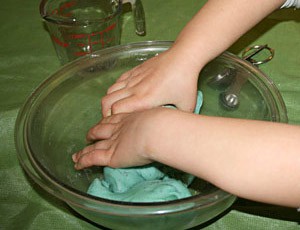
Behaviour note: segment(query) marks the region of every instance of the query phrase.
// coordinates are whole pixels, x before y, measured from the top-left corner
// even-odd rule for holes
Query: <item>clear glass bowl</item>
[[[114,229],[184,229],[199,225],[211,219],[230,207],[236,197],[227,193],[205,181],[198,178],[189,188],[195,193],[192,197],[174,201],[154,203],[136,203],[112,201],[91,196],[86,193],[88,186],[94,178],[101,176],[101,167],[90,168],[82,171],[75,171],[70,155],[85,146],[85,135],[89,128],[101,119],[101,111],[100,100],[105,94],[108,88],[123,72],[168,49],[172,42],[143,42],[109,48],[96,52],[93,56],[80,59],[66,65],[51,76],[38,87],[27,100],[19,112],[16,124],[16,145],[20,163],[30,177],[44,189],[65,202],[84,217],[103,226]],[[287,122],[286,109],[280,94],[270,79],[258,69],[249,63],[229,53],[224,53],[206,66],[200,73],[199,88],[204,93],[204,102],[201,113],[214,116],[235,117],[264,120],[278,122]],[[238,91],[238,104],[235,108],[229,107],[222,101],[223,95],[232,92],[232,87],[236,82],[242,85]],[[223,78],[219,78],[227,71],[231,72]]]

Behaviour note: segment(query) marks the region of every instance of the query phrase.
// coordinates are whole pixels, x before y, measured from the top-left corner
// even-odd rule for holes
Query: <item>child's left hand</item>
[[[99,166],[122,167],[126,167],[144,165],[152,162],[152,161],[147,154],[146,147],[148,139],[151,138],[153,128],[158,127],[155,124],[155,114],[159,114],[162,111],[167,109],[165,108],[158,108],[156,109],[132,113],[125,113],[113,115],[102,119],[100,122],[90,129],[87,135],[87,140],[92,142],[96,141],[95,143],[88,146],[73,155],[72,158],[75,164],[75,168],[79,170],[85,168],[95,165]]]

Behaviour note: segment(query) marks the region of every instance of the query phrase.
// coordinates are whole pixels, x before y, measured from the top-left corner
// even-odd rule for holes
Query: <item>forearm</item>
[[[204,179],[229,192],[242,197],[259,201],[290,206],[300,207],[300,201],[299,197],[300,191],[300,145],[299,141],[300,135],[300,127],[268,122],[254,121],[202,116],[182,112],[164,111],[166,113],[158,119],[154,119],[161,124],[154,125],[149,140],[152,140],[148,149],[152,159],[172,166],[193,174]],[[155,127],[166,127],[163,129],[155,129]]]
[[[228,0],[224,1],[216,0],[208,0],[206,3],[186,26],[179,35],[175,42],[173,48],[178,51],[191,66],[195,66],[196,69],[200,69],[208,62],[224,51],[240,37],[260,21],[273,11],[279,8],[286,0]]]

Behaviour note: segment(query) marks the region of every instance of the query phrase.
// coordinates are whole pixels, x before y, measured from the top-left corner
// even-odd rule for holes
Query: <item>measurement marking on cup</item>
[[[70,8],[78,3],[75,1],[69,1],[71,2],[67,2],[63,4],[58,8],[53,10],[51,13],[51,15],[58,15],[68,17],[69,17],[73,14],[71,12],[65,13],[63,13],[64,10]]]
[[[107,44],[113,41],[114,40],[113,36],[112,38],[106,38],[108,39],[104,40],[104,34],[107,33],[112,30],[115,29],[116,25],[116,23],[114,23],[106,28],[106,29],[99,32],[95,32],[90,34],[75,34],[71,35],[71,37],[73,40],[78,39],[87,39],[87,43],[83,43],[82,41],[76,44],[77,46],[82,48],[87,47],[88,51],[83,51],[75,52],[74,55],[77,56],[83,56],[89,54],[93,52],[93,45],[101,44],[102,48]],[[92,41],[92,38],[98,37],[96,36],[100,36],[100,38],[95,41]]]
[[[78,40],[78,42],[74,44],[81,49],[80,51],[72,53],[76,56],[83,56],[89,54],[93,52],[93,45],[101,44],[102,48],[107,44],[112,42],[115,38],[113,37],[108,38],[104,39],[104,34],[109,32],[115,29],[117,23],[113,23],[113,24],[109,26],[105,29],[101,31],[88,34],[71,34],[69,37],[70,40]],[[66,48],[70,46],[72,41],[68,43],[62,41],[58,38],[54,36],[52,36],[52,40],[61,47]],[[98,36],[100,37],[98,39],[97,35]],[[96,37],[97,40],[95,40]]]
[[[99,44],[101,44],[102,48],[107,44],[113,41],[114,39],[114,37],[106,38],[106,41],[104,38],[104,34],[109,32],[110,31],[115,29],[116,25],[116,23],[114,23],[103,30],[98,32],[94,32],[89,34],[75,34],[71,35],[71,39],[75,40],[77,39],[81,39],[79,40],[81,41],[76,44],[77,46],[82,48],[86,47],[87,49],[87,51],[83,51],[75,52],[74,55],[77,56],[83,56],[87,54],[89,54],[93,52],[93,46]],[[81,40],[83,39],[87,39],[87,41],[86,43]],[[98,40],[93,40],[93,38],[95,38]],[[99,39],[98,37],[99,35]]]
[[[68,48],[69,44],[61,41],[56,37],[55,36],[51,36],[52,40],[57,44],[61,46],[66,48],[67,46]]]

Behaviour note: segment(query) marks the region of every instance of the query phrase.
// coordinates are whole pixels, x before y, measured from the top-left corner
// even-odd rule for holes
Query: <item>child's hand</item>
[[[99,123],[90,129],[87,135],[87,141],[98,141],[93,144],[86,147],[72,156],[76,169],[83,169],[95,165],[99,166],[122,167],[127,167],[147,164],[151,162],[146,152],[146,144],[149,138],[151,138],[152,127],[156,127],[153,122],[157,110],[161,110],[164,108],[160,108],[156,109],[132,113],[125,113],[113,115],[102,119]]]
[[[172,48],[148,60],[142,64],[123,74],[120,77],[108,90],[107,94],[102,100],[102,112],[104,117],[108,116],[112,114],[133,112],[134,111],[147,109],[168,104],[174,104],[178,109],[190,112],[194,110],[196,101],[197,83],[199,73],[199,69],[192,66],[193,63],[181,52],[177,52]]]

